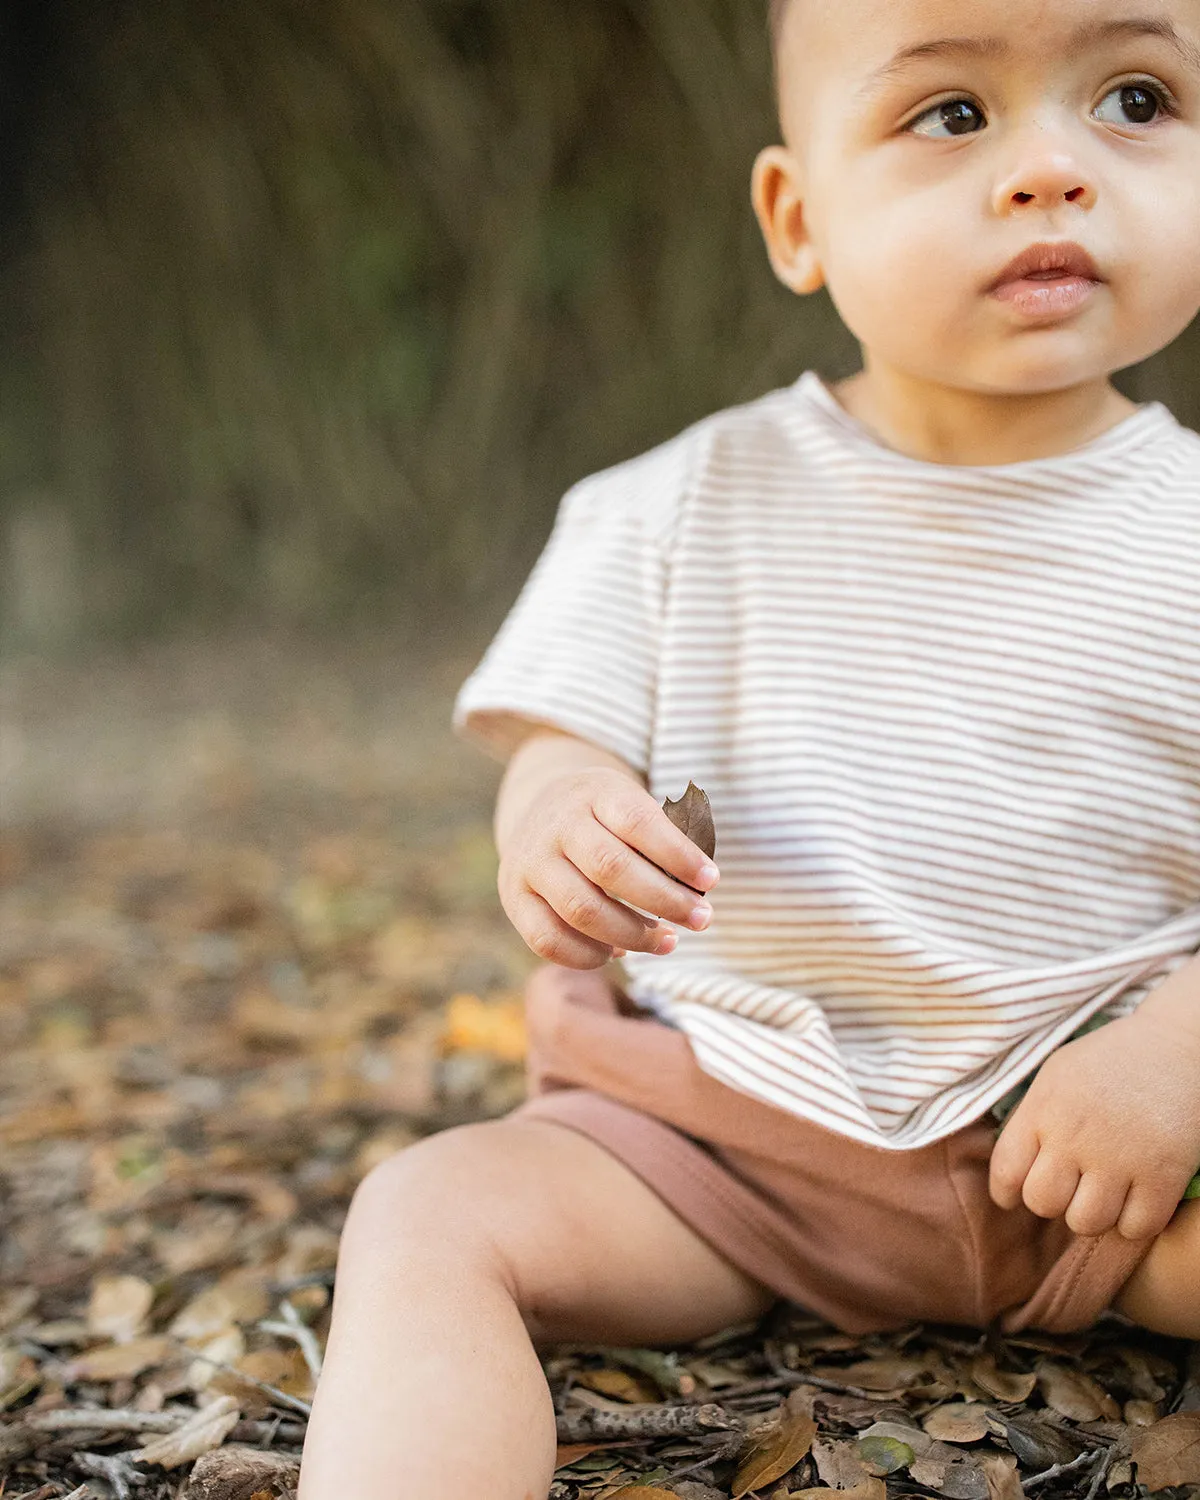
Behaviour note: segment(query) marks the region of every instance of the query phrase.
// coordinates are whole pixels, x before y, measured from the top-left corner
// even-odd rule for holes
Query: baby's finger
[[[1118,1223],[1130,1187],[1127,1180],[1090,1171],[1083,1174],[1065,1214],[1066,1224],[1074,1233],[1085,1236],[1097,1236],[1105,1233]]]
[[[994,1202],[1003,1209],[1013,1209],[1021,1203],[1025,1180],[1038,1154],[1039,1144],[1036,1133],[1023,1125],[1019,1113],[1009,1118],[992,1152],[989,1169],[989,1192]]]
[[[1175,1194],[1173,1202],[1154,1189],[1135,1182],[1130,1189],[1117,1223],[1120,1234],[1127,1239],[1134,1240],[1155,1237],[1163,1231],[1173,1216],[1178,1205],[1180,1194]]]
[[[538,893],[525,886],[506,909],[515,927],[532,952],[549,962],[573,969],[588,970],[600,968],[609,961],[612,952],[608,946],[592,941],[570,928]]]
[[[671,950],[677,942],[677,935],[664,925],[645,917],[612,899],[564,857],[555,861],[538,888],[538,893],[570,928],[601,943],[631,950],[662,954]]]
[[[658,867],[609,831],[603,824],[593,819],[572,826],[562,838],[562,851],[582,873],[609,895],[634,907],[695,930],[703,930],[711,920],[712,908],[692,891],[663,873]]]
[[[1026,1177],[1022,1194],[1026,1206],[1034,1213],[1041,1217],[1052,1219],[1062,1216],[1071,1202],[1080,1180],[1079,1169],[1068,1160],[1042,1148]]]
[[[679,829],[673,824],[653,797],[632,782],[620,785],[606,783],[598,792],[592,807],[595,817],[617,838],[639,852],[668,875],[697,891],[708,892],[720,878],[716,865]]]

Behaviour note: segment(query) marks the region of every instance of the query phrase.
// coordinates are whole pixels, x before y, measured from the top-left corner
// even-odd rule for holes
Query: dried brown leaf
[[[1047,1404],[1056,1412],[1074,1422],[1085,1423],[1100,1419],[1119,1420],[1122,1412],[1116,1401],[1090,1376],[1079,1370],[1052,1360],[1044,1358],[1037,1361],[1035,1368],[1036,1378]]]
[[[994,1356],[990,1353],[981,1353],[972,1360],[970,1370],[971,1378],[990,1395],[1001,1401],[1017,1403],[1026,1401],[1037,1383],[1038,1376],[1035,1372],[1022,1373],[998,1369]]]
[[[89,1330],[94,1336],[120,1342],[129,1342],[144,1331],[154,1296],[153,1287],[142,1278],[131,1275],[118,1276],[99,1276],[94,1279],[86,1317]]]
[[[675,802],[668,798],[663,802],[663,809],[670,821],[698,846],[709,859],[714,858],[716,846],[715,829],[710,802],[705,792],[690,781],[682,798]]]
[[[119,1344],[108,1345],[89,1350],[69,1362],[64,1369],[64,1378],[69,1382],[80,1380],[102,1382],[134,1377],[168,1360],[174,1354],[174,1345],[166,1337],[146,1337]]]
[[[605,1500],[677,1500],[676,1496],[669,1492],[657,1487],[649,1486],[634,1486],[623,1488],[608,1495]]]
[[[1131,1458],[1137,1465],[1137,1481],[1151,1491],[1182,1484],[1200,1484],[1200,1412],[1177,1412],[1163,1418],[1148,1428],[1134,1429],[1131,1433]]]
[[[638,1404],[658,1402],[661,1398],[661,1394],[656,1384],[647,1377],[616,1369],[581,1371],[576,1378],[576,1383],[619,1401]]]
[[[868,1477],[850,1488],[837,1491],[837,1500],[886,1500],[887,1490],[883,1480],[875,1477]],[[816,1487],[790,1492],[789,1500],[827,1500],[833,1491],[825,1487]]]
[[[988,1486],[988,1500],[1024,1500],[1025,1492],[1015,1466],[1007,1462],[1001,1454],[989,1454],[980,1457],[979,1463]]]
[[[814,1420],[802,1412],[786,1411],[779,1424],[768,1429],[757,1438],[749,1452],[739,1465],[732,1491],[732,1500],[736,1500],[751,1491],[760,1489],[784,1477],[809,1453],[818,1428]]]
[[[175,1431],[164,1435],[128,1455],[132,1461],[156,1464],[166,1468],[178,1467],[220,1446],[228,1434],[240,1419],[241,1414],[235,1401],[230,1396],[222,1396],[197,1412]]]
[[[955,1401],[936,1407],[922,1419],[922,1428],[932,1438],[953,1443],[971,1443],[987,1437],[990,1431],[985,1405],[977,1402]]]
[[[812,1453],[820,1479],[828,1486],[838,1489],[849,1489],[873,1478],[857,1456],[852,1442],[835,1439],[816,1439],[812,1445]]]

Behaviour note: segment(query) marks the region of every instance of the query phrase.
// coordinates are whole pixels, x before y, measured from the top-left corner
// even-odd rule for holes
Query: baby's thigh
[[[1146,1255],[1112,1304],[1115,1309],[1144,1327],[1170,1336],[1193,1340],[1200,1339],[1200,1201],[1187,1201],[1180,1205],[1166,1229],[1152,1243]]]
[[[549,1121],[504,1119],[449,1129],[416,1144],[374,1168],[357,1189],[341,1254],[399,1259],[438,1256],[447,1276],[497,1278],[512,1296],[535,1342],[681,1343],[761,1315],[776,1298],[724,1259],[671,1211],[645,1183],[607,1151],[579,1133]]]

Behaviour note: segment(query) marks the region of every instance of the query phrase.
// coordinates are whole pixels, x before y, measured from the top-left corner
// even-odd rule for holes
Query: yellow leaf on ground
[[[524,1060],[528,1048],[523,999],[519,997],[507,997],[486,1001],[476,994],[460,993],[452,996],[447,1004],[442,1044],[446,1051],[479,1051],[503,1061],[517,1063]]]

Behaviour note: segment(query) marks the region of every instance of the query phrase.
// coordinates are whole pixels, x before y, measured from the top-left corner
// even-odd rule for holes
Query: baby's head
[[[794,292],[809,293],[825,284],[844,321],[870,356],[925,381],[979,391],[1025,393],[1063,389],[1131,365],[1166,346],[1192,321],[1200,302],[1200,0],[770,0],[783,145],[766,148],[754,165],[753,200],[775,272]],[[1100,282],[1074,311],[1034,315],[988,292],[1010,261],[1032,245],[1049,242],[1081,245],[1093,261]]]

